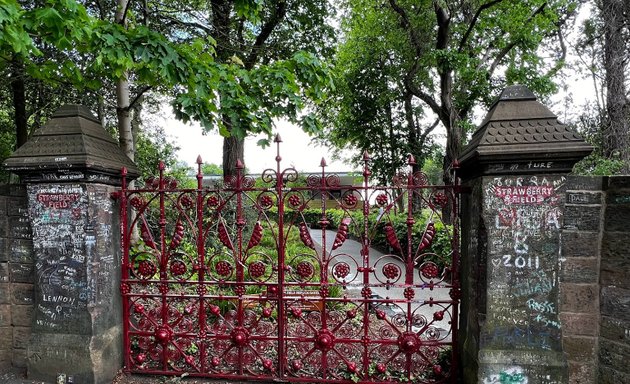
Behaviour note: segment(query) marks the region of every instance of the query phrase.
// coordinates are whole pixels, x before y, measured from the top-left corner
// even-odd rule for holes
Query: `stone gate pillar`
[[[505,89],[492,107],[460,158],[464,183],[471,191],[462,201],[462,296],[460,326],[461,332],[460,343],[465,383],[499,383],[546,384],[567,382],[567,366],[562,347],[562,327],[559,317],[559,291],[558,282],[561,259],[561,241],[566,177],[575,163],[591,152],[592,148],[566,126],[527,89],[522,86],[513,86]]]
[[[117,205],[109,196],[120,182],[120,169],[125,166],[133,177],[138,175],[137,168],[86,107],[75,105],[68,105],[59,109],[47,124],[34,133],[30,140],[5,161],[4,167],[18,174],[27,187],[29,217],[31,222],[35,268],[35,307],[31,334],[27,348],[27,373],[29,378],[55,382],[60,374],[73,378],[74,383],[110,383],[122,363],[122,328],[119,287],[120,271],[120,243]]]

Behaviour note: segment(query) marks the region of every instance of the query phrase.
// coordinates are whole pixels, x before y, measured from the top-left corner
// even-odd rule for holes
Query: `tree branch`
[[[419,59],[423,53],[423,49],[417,32],[413,27],[405,10],[398,4],[396,0],[389,0],[389,3],[392,9],[399,15],[401,27],[407,31],[411,43],[414,49],[416,58],[404,78],[404,83],[406,90],[422,101],[438,116],[443,116],[443,113],[440,107],[434,98],[419,88],[414,82],[414,78],[417,73],[419,64]]]
[[[421,46],[417,31],[414,29],[405,10],[398,4],[396,0],[389,0],[390,5],[395,12],[400,16],[401,21],[400,23],[402,28],[406,29],[408,33],[416,54],[418,56],[420,56],[422,52],[422,46]]]
[[[429,134],[438,126],[441,120],[438,118],[428,127],[423,131],[420,137],[420,140],[418,140],[422,143],[424,143]]]
[[[259,56],[263,46],[275,28],[286,15],[286,0],[280,0],[276,5],[276,7],[273,13],[267,21],[262,27],[252,47],[249,55],[245,61],[245,68],[250,69],[253,67]]]
[[[126,111],[130,111],[146,92],[153,88],[151,87],[153,86],[145,86],[138,92],[134,98],[125,109]]]
[[[495,58],[489,68],[488,72],[488,76],[491,76],[496,69],[496,68],[504,58],[517,44],[517,43],[513,41],[501,50]],[[537,10],[528,17],[525,24],[527,24],[533,20],[537,15],[543,12],[547,5],[547,2],[544,2]]]
[[[125,4],[124,10],[120,16],[120,18],[118,21],[119,24],[126,27],[126,19],[131,3],[132,0],[127,0]]]
[[[462,51],[480,16],[483,11],[490,8],[504,0],[494,0],[480,6],[473,17],[473,18],[461,40],[458,48],[458,52],[462,52]]]
[[[162,18],[168,20],[173,23],[177,25],[195,28],[200,30],[204,32],[206,34],[211,36],[212,34],[212,29],[206,26],[196,22],[186,22],[171,16],[164,14],[159,16]]]

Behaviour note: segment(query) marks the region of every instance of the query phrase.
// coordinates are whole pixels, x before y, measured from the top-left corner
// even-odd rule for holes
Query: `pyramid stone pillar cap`
[[[460,175],[465,179],[485,175],[547,174],[551,173],[558,174],[571,172],[573,165],[592,152],[593,148],[587,143],[572,129],[558,120],[557,116],[537,100],[536,96],[524,85],[507,86],[491,107],[489,112],[473,136],[470,142],[464,149],[459,159],[461,170]]]
[[[2,163],[4,168],[19,175],[24,182],[78,182],[85,181],[116,185],[121,183],[121,172],[124,167],[127,171],[127,178],[132,179],[138,177],[140,173],[138,168],[132,160],[127,157],[118,144],[104,128],[87,107],[79,105],[65,105],[58,109],[47,123],[33,133],[31,138]]]

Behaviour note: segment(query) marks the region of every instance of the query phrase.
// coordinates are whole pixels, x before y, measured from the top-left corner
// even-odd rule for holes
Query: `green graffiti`
[[[510,374],[506,372],[500,372],[499,377],[499,382],[502,384],[514,384],[523,383],[525,379],[525,377],[522,373],[518,373]]]

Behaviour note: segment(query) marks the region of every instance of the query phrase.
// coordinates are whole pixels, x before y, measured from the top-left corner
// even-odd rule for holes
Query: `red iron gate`
[[[125,368],[128,372],[218,378],[320,383],[355,382],[400,382],[431,383],[454,382],[457,370],[456,342],[459,297],[457,204],[459,187],[429,186],[425,174],[408,172],[395,178],[391,187],[371,187],[367,155],[361,185],[341,185],[338,175],[326,173],[323,159],[321,173],[302,178],[294,168],[281,170],[278,138],[277,170],[266,170],[258,180],[240,173],[218,187],[204,187],[200,163],[196,188],[178,188],[176,181],[163,175],[163,165],[158,177],[147,180],[139,189],[128,189],[124,182],[120,195],[123,260],[121,291],[123,299]],[[442,212],[451,212],[452,227],[443,223]],[[382,243],[388,251],[378,252],[370,246]],[[396,213],[402,206],[406,214]]]

